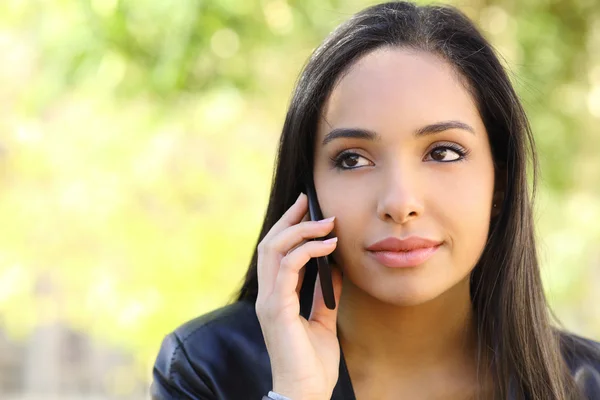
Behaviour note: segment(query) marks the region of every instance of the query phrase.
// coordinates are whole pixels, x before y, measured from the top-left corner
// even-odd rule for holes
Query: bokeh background
[[[294,82],[310,53],[334,27],[373,1],[345,0],[1,0],[0,9],[0,397],[12,399],[63,398],[146,398],[154,358],[164,335],[187,320],[226,304],[240,285],[258,235],[269,193],[276,145]],[[600,2],[596,0],[465,0],[452,2],[474,19],[500,53],[529,114],[540,152],[542,172],[536,210],[545,285],[555,313],[569,330],[599,340],[600,336]]]

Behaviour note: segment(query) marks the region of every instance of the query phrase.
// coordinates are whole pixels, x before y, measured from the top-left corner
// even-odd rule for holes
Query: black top
[[[272,379],[270,361],[253,303],[241,301],[223,307],[183,324],[164,339],[153,370],[153,382],[151,386],[152,399],[253,400],[261,400],[272,388]],[[577,383],[588,396],[590,400],[600,400],[600,343],[567,334],[566,339],[577,344],[578,351],[569,353],[566,360]],[[340,360],[339,378],[332,395],[332,400],[356,400],[342,350]]]

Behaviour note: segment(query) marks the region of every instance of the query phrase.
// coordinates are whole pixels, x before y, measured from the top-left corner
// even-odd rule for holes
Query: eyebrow
[[[346,138],[363,139],[371,141],[381,141],[381,136],[377,133],[370,130],[358,128],[337,128],[325,135],[322,144],[324,146],[335,139],[342,138]],[[416,138],[442,132],[451,129],[458,129],[467,131],[475,135],[475,130],[469,125],[460,121],[450,120],[427,125],[416,130],[412,135]]]

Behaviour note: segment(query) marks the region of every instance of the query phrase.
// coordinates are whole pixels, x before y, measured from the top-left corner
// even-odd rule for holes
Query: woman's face
[[[473,99],[449,64],[433,54],[403,49],[384,48],[369,53],[354,64],[336,85],[323,108],[315,145],[314,181],[323,216],[336,216],[334,232],[339,238],[334,258],[352,284],[369,295],[388,303],[400,305],[416,305],[435,298],[466,279],[481,255],[488,235],[494,187],[494,171],[491,151],[486,131]],[[380,263],[366,248],[387,237],[405,238],[417,236],[443,243],[431,257],[418,266],[395,268]],[[364,130],[376,138],[346,137],[342,134],[323,143],[329,133],[341,129]]]

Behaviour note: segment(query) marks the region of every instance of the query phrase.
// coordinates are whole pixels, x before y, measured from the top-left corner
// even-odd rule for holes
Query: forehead
[[[341,76],[324,105],[322,114],[325,119],[319,122],[319,133],[321,137],[332,127],[364,127],[384,132],[389,125],[404,129],[412,129],[434,121],[460,119],[472,123],[476,129],[482,127],[474,100],[463,84],[459,75],[448,62],[433,54],[415,50],[392,48],[383,48],[374,51],[362,57]]]

